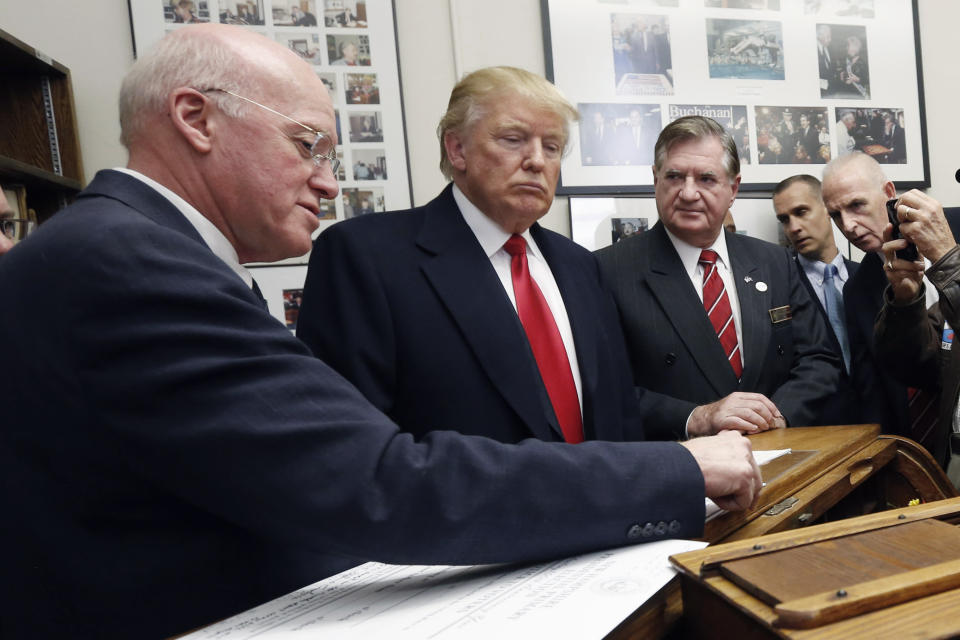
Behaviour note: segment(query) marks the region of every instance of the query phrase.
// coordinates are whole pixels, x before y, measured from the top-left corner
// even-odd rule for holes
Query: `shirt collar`
[[[826,263],[822,261],[813,261],[808,259],[802,255],[797,254],[798,260],[809,280],[820,286],[822,285],[824,278],[826,264],[832,264],[837,267],[838,277],[843,284],[848,280],[848,274],[844,259],[840,252],[830,263]]]
[[[158,192],[174,205],[177,209],[192,225],[212,252],[218,257],[245,282],[248,287],[252,287],[253,279],[248,270],[239,263],[239,259],[235,248],[216,226],[179,195],[163,185],[136,170],[121,167],[114,170],[121,172],[139,180]]]
[[[503,230],[500,226],[473,204],[455,183],[452,188],[452,195],[466,223],[474,234],[488,258],[492,257],[498,251],[502,249],[504,244],[512,235]],[[528,253],[540,259],[544,259],[528,228],[521,235],[527,241]]]
[[[664,229],[678,254],[685,269],[692,279],[696,278],[700,255],[703,248],[692,246],[676,236],[664,225]],[[718,262],[728,270],[732,271],[729,255],[725,239],[725,234],[722,230],[711,245],[705,249],[711,249],[718,254]]]

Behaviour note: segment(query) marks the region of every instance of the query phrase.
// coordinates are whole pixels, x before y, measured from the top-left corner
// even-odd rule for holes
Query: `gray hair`
[[[662,168],[669,150],[678,143],[693,140],[699,140],[712,137],[719,141],[724,151],[723,165],[728,175],[728,179],[733,181],[740,172],[740,162],[736,144],[731,135],[719,124],[711,118],[697,115],[680,117],[666,126],[661,132],[655,144],[655,150],[654,169],[659,173]]]
[[[444,140],[448,132],[465,132],[483,116],[486,107],[496,98],[511,94],[518,94],[528,99],[537,106],[553,113],[563,121],[563,144],[565,150],[569,137],[569,122],[577,120],[579,116],[578,112],[566,99],[557,88],[543,77],[521,69],[507,66],[499,66],[481,69],[464,76],[453,89],[449,101],[447,111],[441,119],[437,129],[441,153],[440,169],[447,179],[452,179],[453,167],[447,155]]]
[[[180,87],[193,87],[200,90],[216,88],[243,94],[251,91],[258,76],[247,59],[222,38],[203,37],[193,32],[197,27],[185,26],[167,35],[149,52],[138,59],[124,78],[120,91],[119,104],[121,131],[120,141],[128,150],[137,137],[143,134],[150,119],[167,111],[167,99],[171,92]],[[212,93],[208,95],[226,115],[239,118],[249,107],[245,101],[225,99],[224,94]]]
[[[823,171],[823,182],[827,181],[837,173],[845,169],[851,165],[856,165],[858,170],[860,170],[876,184],[877,188],[881,189],[889,180],[878,162],[871,156],[860,151],[853,151],[833,159],[826,165]]]

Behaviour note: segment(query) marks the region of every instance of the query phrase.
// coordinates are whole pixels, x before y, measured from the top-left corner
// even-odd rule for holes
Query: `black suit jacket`
[[[857,271],[848,281],[844,289],[844,304],[847,321],[851,354],[851,376],[853,384],[863,403],[863,422],[876,422],[881,424],[884,433],[909,436],[910,428],[907,387],[901,383],[880,364],[873,338],[875,321],[882,306],[883,292],[888,282],[883,270],[883,260],[878,253],[869,253],[863,258]]]
[[[831,349],[825,323],[802,284],[790,254],[781,247],[742,235],[724,232],[736,282],[742,321],[744,367],[741,381],[737,380],[697,294],[663,226],[660,222],[649,231],[599,251],[600,265],[612,286],[626,336],[636,384],[683,401],[665,407],[653,395],[648,400],[659,425],[672,415],[671,423],[683,422],[695,405],[711,402],[738,390],[761,393],[772,399],[792,427],[820,424],[822,406],[838,385],[840,361]],[[792,309],[792,319],[774,322],[770,310],[786,307]]]
[[[841,370],[836,392],[830,396],[823,409],[819,421],[823,424],[855,424],[867,422],[864,418],[863,411],[863,403],[853,385],[851,377],[845,370]],[[794,260],[802,281],[806,288],[811,299],[816,302],[827,331],[831,346],[839,357],[842,353],[839,341],[830,323],[825,310],[818,297],[798,258],[794,254]],[[845,258],[844,262],[848,275],[848,283],[858,269],[859,264]],[[853,363],[853,358],[851,354],[851,367]]]
[[[298,335],[320,357],[357,386],[379,408],[419,439],[433,430],[452,430],[514,443],[529,437],[562,441],[562,433],[552,410],[520,320],[486,254],[459,212],[449,186],[434,201],[416,209],[350,220],[328,228],[315,242],[298,322]],[[588,251],[559,235],[535,225],[530,232],[550,266],[561,293],[573,333],[582,382],[584,429],[587,439],[643,440],[643,431],[620,327],[610,293],[602,288],[597,261]]]
[[[208,248],[178,210],[154,190],[126,174],[102,171],[77,200],[0,260],[0,335],[17,337],[4,347],[4,399],[0,435],[0,541],[5,557],[0,577],[0,622],[4,638],[163,638],[216,621],[367,559],[393,563],[463,564],[535,560],[668,536],[697,537],[703,526],[703,479],[693,458],[677,443],[585,443],[576,447],[530,440],[519,446],[439,431],[416,443],[268,314],[249,287]]]

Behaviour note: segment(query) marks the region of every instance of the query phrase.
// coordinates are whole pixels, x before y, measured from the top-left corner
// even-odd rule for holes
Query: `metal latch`
[[[770,508],[762,515],[767,516],[776,516],[793,507],[799,500],[794,497],[788,497]]]

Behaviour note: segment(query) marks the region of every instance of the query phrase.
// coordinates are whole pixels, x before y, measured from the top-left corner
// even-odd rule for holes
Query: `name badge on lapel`
[[[792,311],[790,305],[786,305],[772,309],[771,308],[768,312],[770,316],[772,324],[777,324],[792,319]]]

